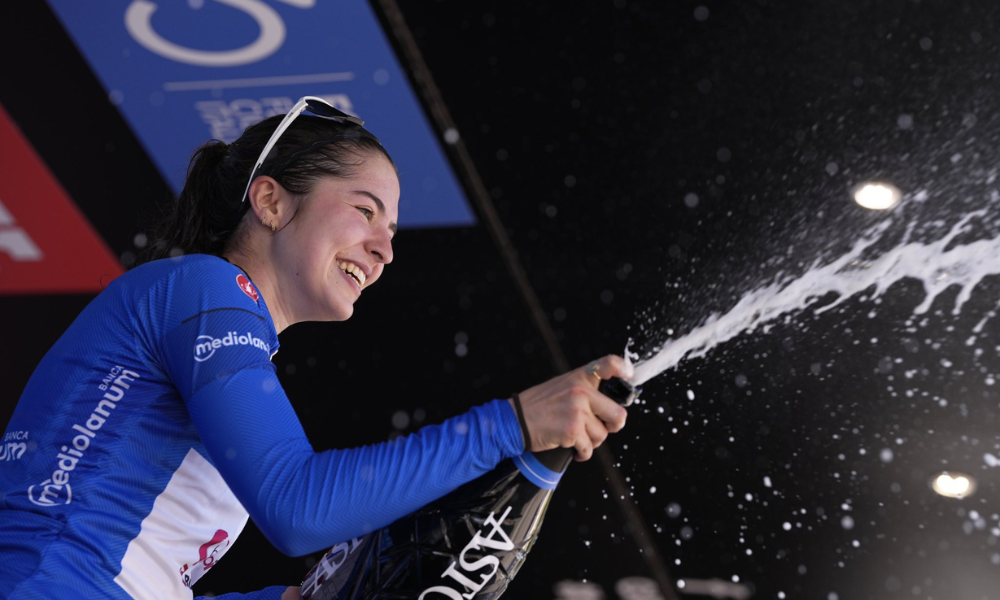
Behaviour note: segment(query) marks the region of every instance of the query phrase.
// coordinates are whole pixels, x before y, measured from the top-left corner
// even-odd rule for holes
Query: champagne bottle
[[[521,566],[536,539],[553,492],[573,457],[573,449],[558,448],[538,453],[526,452],[520,456],[502,461],[496,469],[460,487],[444,497],[381,529],[333,547],[307,574],[301,586],[301,600],[494,600],[502,594]],[[600,383],[599,391],[625,406],[629,406],[640,392],[624,380],[614,378]]]

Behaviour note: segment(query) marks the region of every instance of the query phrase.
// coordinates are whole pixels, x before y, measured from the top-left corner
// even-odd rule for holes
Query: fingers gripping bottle
[[[516,458],[505,460],[494,470],[415,512],[377,531],[334,546],[306,576],[301,586],[302,600],[492,600],[500,597],[521,566],[536,539],[553,492],[573,457],[573,450],[559,448],[539,453],[527,452]],[[602,381],[598,390],[625,406],[630,405],[639,392],[620,378]]]

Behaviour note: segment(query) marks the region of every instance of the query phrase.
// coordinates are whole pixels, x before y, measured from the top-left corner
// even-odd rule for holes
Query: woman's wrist
[[[530,451],[531,445],[531,436],[523,412],[520,399],[518,394],[514,393],[510,399],[510,403],[514,409],[517,416],[521,432],[524,447],[524,451]]]

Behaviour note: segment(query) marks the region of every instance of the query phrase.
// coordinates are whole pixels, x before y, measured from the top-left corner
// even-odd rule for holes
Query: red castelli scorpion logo
[[[244,293],[253,300],[257,302],[259,298],[259,294],[250,280],[241,273],[237,275],[236,280],[239,286]]]

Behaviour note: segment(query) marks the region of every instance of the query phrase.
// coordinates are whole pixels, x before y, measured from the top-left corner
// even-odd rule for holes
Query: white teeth
[[[355,277],[359,284],[359,286],[364,286],[366,280],[366,276],[363,270],[358,266],[352,263],[345,261],[338,261],[338,266],[347,273]]]

